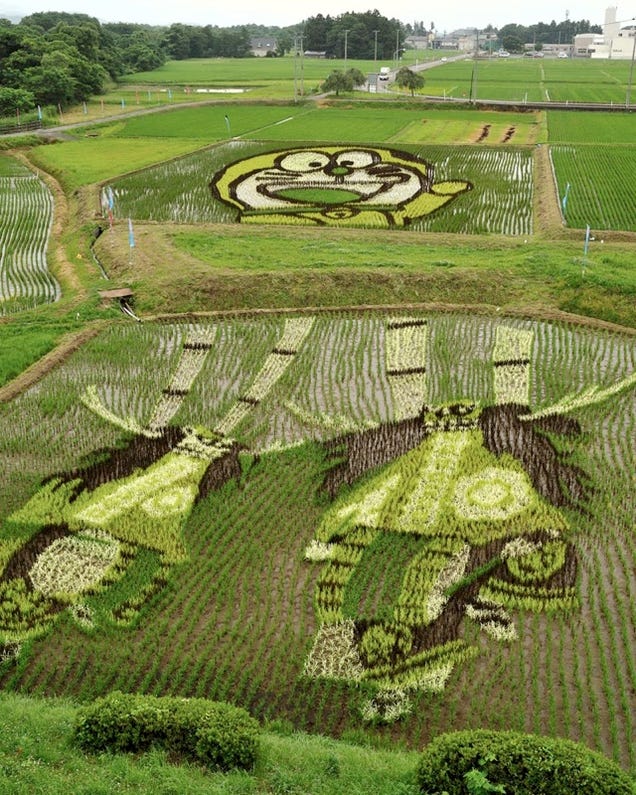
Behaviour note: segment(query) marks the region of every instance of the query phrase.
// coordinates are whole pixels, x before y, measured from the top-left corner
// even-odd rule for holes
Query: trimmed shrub
[[[217,769],[228,770],[236,768],[249,769],[255,764],[258,744],[259,725],[246,711],[228,704],[199,699],[189,699],[128,694],[116,691],[78,710],[74,732],[74,740],[79,747],[89,752],[138,752],[157,746]]]
[[[492,784],[504,785],[507,795],[571,795],[578,793],[589,795],[634,795],[636,788],[634,781],[614,762],[582,745],[572,741],[507,731],[476,730],[445,734],[439,736],[426,747],[418,764],[417,779],[422,795],[469,795],[465,774],[472,770],[481,770]]]

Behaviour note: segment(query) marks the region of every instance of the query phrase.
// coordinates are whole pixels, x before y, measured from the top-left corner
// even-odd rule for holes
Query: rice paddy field
[[[426,80],[422,94],[449,99],[471,98],[522,101],[591,102],[625,104],[629,77],[629,62],[624,60],[558,59],[549,57],[544,59],[480,57],[477,61],[460,53],[450,53],[447,62],[440,62],[438,52],[433,65],[422,72]],[[262,98],[265,85],[271,93],[274,85],[280,99],[287,90],[287,97],[292,97],[296,77],[296,91],[300,90],[300,65],[290,57],[279,59],[194,59],[186,61],[171,61],[156,71],[129,76],[125,82],[132,86],[140,102],[148,101],[147,92],[151,92],[150,101],[158,101],[157,90],[162,88],[165,97],[170,86],[173,100],[182,95],[201,98],[206,96],[204,89],[211,91],[232,88],[241,91],[233,95],[233,99]],[[333,69],[345,69],[344,61],[303,58],[304,93],[311,94]],[[363,74],[376,73],[381,65],[395,67],[395,63],[348,60],[346,66],[359,69]],[[406,51],[400,64],[412,68],[433,56],[425,51]]]
[[[130,119],[95,129],[90,138],[36,151],[34,161],[57,174],[69,186],[107,179],[114,170],[140,172],[111,183],[116,195],[119,215],[140,220],[215,222],[236,217],[231,208],[221,206],[207,187],[219,165],[262,151],[272,151],[271,142],[276,142],[281,151],[310,141],[376,145],[385,142],[432,164],[436,180],[469,183],[471,190],[433,218],[420,219],[412,225],[413,230],[524,235],[533,233],[532,202],[536,187],[533,172],[533,147],[548,139],[556,191],[561,203],[567,191],[566,204],[559,209],[567,226],[599,230],[634,230],[634,193],[624,190],[634,165],[631,115],[583,113],[584,124],[567,127],[568,112],[554,111],[544,114],[410,108],[381,113],[372,105],[350,107],[220,106],[184,109]],[[183,159],[164,160],[195,150],[199,151]],[[147,171],[138,170],[153,162],[162,163]],[[453,149],[439,145],[449,142]]]
[[[0,322],[0,352],[30,346],[35,360],[53,343],[57,329],[86,332],[0,404],[0,687],[8,691],[86,701],[115,689],[226,700],[245,707],[258,719],[334,737],[356,737],[416,750],[442,732],[466,728],[513,729],[580,740],[636,774],[635,697],[636,338],[628,323],[633,316],[634,142],[632,114],[479,110],[414,102],[379,103],[343,101],[246,103],[238,99],[98,122],[66,131],[66,140],[26,151],[33,167],[56,177],[68,206],[64,217],[43,181],[9,154],[0,158],[0,308],[15,303],[11,283],[37,285],[28,305]],[[584,63],[478,62],[478,89],[519,98],[570,91],[588,96],[624,95],[627,65]],[[173,64],[127,89],[126,103],[162,85],[232,87],[266,78],[227,61],[222,79],[216,63]],[[48,279],[74,271],[90,298],[45,291],[39,263],[46,261],[56,211],[67,264],[56,253]],[[426,93],[462,92],[474,78],[474,63],[447,63],[427,72]],[[105,286],[134,286],[141,324],[96,296]],[[608,239],[580,257],[586,227]],[[554,307],[603,316],[617,325],[559,315]],[[214,292],[215,308],[249,307],[248,312],[196,313]],[[269,58],[262,69],[283,70],[290,62]],[[0,378],[17,374],[3,363]]]
[[[53,215],[53,199],[49,190],[38,176],[13,158],[0,155],[0,316],[34,307],[39,304],[57,300],[60,295],[60,288],[48,267],[46,256]]]
[[[117,325],[99,335],[23,396],[4,406],[0,417],[2,533],[2,687],[35,694],[66,694],[86,700],[115,688],[226,699],[245,706],[259,718],[286,718],[298,727],[335,736],[357,729],[393,736],[416,748],[441,731],[469,727],[513,728],[580,739],[633,769],[634,513],[636,347],[632,337],[549,323],[453,314],[344,313],[161,324]]]

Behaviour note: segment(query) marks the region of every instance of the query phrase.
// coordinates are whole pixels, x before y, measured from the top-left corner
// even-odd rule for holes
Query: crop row
[[[21,166],[21,174],[0,177],[0,315],[42,303],[54,301],[60,298],[60,287],[48,269],[46,255],[53,215],[53,198],[44,183]]]
[[[551,153],[559,194],[563,198],[567,194],[564,216],[569,226],[583,228],[588,225],[595,230],[636,230],[636,197],[628,186],[633,185],[636,178],[636,149],[630,147],[561,146],[551,146]]]
[[[529,150],[510,148],[475,149],[468,147],[450,147],[433,146],[418,148],[418,156],[433,165],[435,183],[470,184],[472,190],[460,194],[446,206],[431,214],[413,222],[412,228],[423,231],[444,231],[460,233],[494,233],[514,235],[527,234],[532,231],[532,155]],[[114,209],[117,216],[148,220],[192,223],[230,221],[235,218],[235,211],[211,196],[210,183],[215,174],[230,161],[245,158],[259,151],[259,144],[233,143],[211,149],[122,178],[112,183],[115,198]],[[285,151],[285,144],[280,143],[280,151]],[[261,143],[260,151],[266,151]]]

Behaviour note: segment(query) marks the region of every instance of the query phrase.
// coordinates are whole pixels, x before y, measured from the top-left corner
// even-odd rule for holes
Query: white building
[[[617,7],[613,6],[606,9],[602,35],[594,34],[580,34],[574,37],[574,54],[580,56],[604,59],[633,59],[636,45],[636,20],[630,20],[628,25],[621,26],[621,22],[617,20]]]

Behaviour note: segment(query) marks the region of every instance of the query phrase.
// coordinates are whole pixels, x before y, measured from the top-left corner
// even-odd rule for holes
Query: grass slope
[[[3,693],[0,697],[0,716],[3,728],[0,738],[0,791],[14,795],[33,795],[40,792],[49,795],[109,795],[113,792],[158,795],[188,794],[193,795],[262,795],[274,793],[311,793],[315,795],[340,795],[345,792],[355,795],[416,795],[414,775],[418,754],[389,748],[382,750],[301,734],[267,731],[262,734],[260,758],[254,772],[213,773],[192,764],[174,764],[159,750],[138,756],[103,754],[97,757],[82,754],[72,746],[72,729],[77,707],[69,700],[39,700]]]
[[[608,245],[599,241],[591,242],[585,267],[582,259],[583,241],[519,241],[514,245],[504,238],[429,236],[424,246],[418,235],[360,230],[293,230],[219,226],[199,227],[139,226],[133,264],[129,264],[127,230],[121,225],[98,240],[97,250],[116,284],[131,284],[137,295],[137,306],[142,313],[304,306],[330,306],[432,302],[479,305],[508,310],[576,313],[628,326],[636,326],[634,299],[636,288],[630,245]]]

